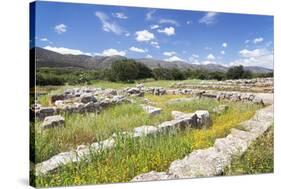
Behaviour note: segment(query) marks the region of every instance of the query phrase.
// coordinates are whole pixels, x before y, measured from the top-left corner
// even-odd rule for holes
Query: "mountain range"
[[[30,50],[31,56],[35,55],[36,65],[38,67],[69,68],[86,69],[94,70],[110,68],[113,63],[118,60],[124,60],[128,58],[121,56],[94,56],[80,55],[62,54],[52,51],[44,49],[39,47],[35,47]],[[213,64],[201,65],[186,63],[188,62],[178,61],[169,62],[167,61],[159,60],[148,58],[143,58],[141,59],[135,59],[135,61],[140,62],[152,69],[160,67],[167,68],[190,69],[194,70],[199,69],[211,71],[218,71],[225,72],[230,68],[228,67],[217,64]],[[274,71],[267,68],[255,66],[247,66],[243,69],[251,71],[255,73],[266,73]]]

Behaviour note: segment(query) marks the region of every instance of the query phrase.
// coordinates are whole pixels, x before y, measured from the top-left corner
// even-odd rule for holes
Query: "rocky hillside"
[[[69,55],[62,54],[48,50],[38,47],[31,49],[31,53],[35,53],[36,63],[37,67],[60,67],[69,68],[92,69],[101,69],[110,68],[111,64],[118,60],[127,59],[123,56],[97,56],[77,55],[73,55],[67,54]],[[136,59],[136,61],[140,62],[146,65],[150,68],[156,68],[160,67],[167,68],[192,69],[193,70],[198,69],[202,69],[212,71],[219,71],[226,72],[228,69],[228,67],[216,64],[201,65],[197,65],[188,63],[181,61],[168,62],[163,60],[149,59],[144,58],[142,59]],[[260,73],[265,73],[272,72],[272,70],[267,68],[259,67],[245,67],[245,69],[253,72]]]

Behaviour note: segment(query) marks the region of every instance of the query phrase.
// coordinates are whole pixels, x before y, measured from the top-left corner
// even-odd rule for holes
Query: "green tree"
[[[152,70],[145,65],[145,64],[137,62],[136,64],[138,71],[137,79],[142,79],[149,78],[153,77]]]
[[[238,79],[243,78],[244,70],[243,66],[241,65],[239,66],[235,66],[228,69],[227,74],[226,74],[228,79]]]
[[[184,73],[178,69],[177,68],[173,68],[171,71],[172,75],[174,80],[184,80],[185,78]]]
[[[138,68],[135,61],[130,59],[125,59],[127,60],[119,60],[115,62],[111,65],[112,77],[118,81],[129,82],[136,79],[138,75]]]
[[[173,76],[170,70],[165,68],[159,67],[161,68],[156,68],[152,70],[154,71],[152,71],[154,79],[159,80],[173,80]]]

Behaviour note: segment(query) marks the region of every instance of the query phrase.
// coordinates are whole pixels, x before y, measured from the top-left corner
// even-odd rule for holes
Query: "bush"
[[[239,66],[235,66],[231,68],[230,67],[226,74],[227,78],[230,79],[242,79],[246,78],[248,79],[252,78],[252,73],[249,71],[245,71],[243,66],[241,65]]]
[[[138,74],[139,72],[138,67],[135,62],[136,61],[127,59],[128,60],[120,60],[115,62],[111,65],[111,69],[113,78],[117,81],[129,82],[133,80],[137,79]]]
[[[159,67],[161,68],[156,68],[152,70],[153,76],[154,79],[159,80],[173,80],[173,76],[170,70],[165,68],[163,68]]]

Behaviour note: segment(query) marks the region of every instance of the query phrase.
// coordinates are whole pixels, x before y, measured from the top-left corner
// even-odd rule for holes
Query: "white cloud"
[[[172,56],[176,55],[176,52],[172,51],[168,51],[170,52],[164,52],[163,55],[168,56]]]
[[[164,33],[169,36],[174,35],[175,35],[175,28],[173,27],[165,27],[167,28],[161,29],[156,30],[160,33]]]
[[[126,37],[127,35],[127,37],[131,35],[128,31],[125,35]]]
[[[128,17],[122,12],[115,12],[117,13],[112,13],[113,16],[120,19],[128,19]]]
[[[147,49],[143,49],[132,46],[132,47],[129,48],[129,50],[134,52],[143,53],[147,52]]]
[[[216,18],[218,14],[219,13],[212,12],[208,12],[208,13],[204,15],[200,20],[199,18],[199,23],[203,23],[207,25],[214,24],[216,22]]]
[[[126,54],[126,52],[124,51],[119,51],[115,49],[111,48],[110,49],[106,49],[101,53],[96,53],[93,55],[106,56],[116,56],[114,55],[125,56]]]
[[[146,58],[152,58],[152,55],[148,54],[147,56],[146,54]]]
[[[225,41],[222,45],[222,47],[226,48],[228,45]]]
[[[152,10],[150,10],[150,11],[146,13],[146,20],[152,20],[153,16],[153,14],[157,11],[154,9]]]
[[[211,60],[204,60],[206,61],[202,61],[200,64],[206,65],[209,64],[217,64],[215,61]]]
[[[256,49],[252,50],[244,49],[239,52],[239,54],[243,57],[245,58],[254,57],[262,56],[268,53],[269,52],[265,49]]]
[[[244,49],[239,52],[240,56],[242,57],[230,63],[231,66],[239,65],[248,66],[258,66],[272,69],[274,60],[273,59],[273,52],[266,49],[260,49],[250,50]]]
[[[80,55],[86,55],[91,56],[91,53],[82,52],[81,50],[73,49],[66,48],[62,47],[58,47],[44,46],[46,47],[42,47],[45,49],[56,52],[61,54],[65,54]]]
[[[138,31],[135,33],[136,37],[136,40],[139,41],[149,41],[153,39],[154,39],[154,34],[146,30],[141,30],[143,31]]]
[[[49,40],[46,38],[41,38],[40,41],[48,42]]]
[[[217,58],[212,54],[208,54],[207,59],[209,60],[213,60]]]
[[[177,21],[170,19],[163,19],[163,18],[159,20],[158,23],[161,24],[171,24],[177,26],[179,26],[179,23]]]
[[[225,54],[225,51],[223,50],[219,52],[223,55]]]
[[[254,45],[255,44],[262,42],[264,39],[261,37],[257,38],[256,37],[253,41]]]
[[[172,56],[166,59],[163,60],[170,62],[177,61],[185,61],[185,60],[180,58],[176,56]]]
[[[154,30],[152,29],[156,29],[160,27],[159,25],[151,25],[150,28],[150,29]]]
[[[159,43],[155,41],[151,41],[150,44],[154,47],[159,49],[160,47]]]
[[[104,13],[102,12],[95,12],[95,15],[98,17],[102,24],[102,29],[107,32],[112,32],[118,35],[122,34],[124,32],[122,28],[117,24],[111,21],[110,21],[109,17]]]
[[[67,26],[63,24],[58,24],[60,25],[56,25],[54,28],[55,32],[57,32],[59,34],[63,33],[67,31]]]
[[[185,22],[187,23],[185,24],[189,25],[193,23],[193,21],[191,20],[189,20]]]

